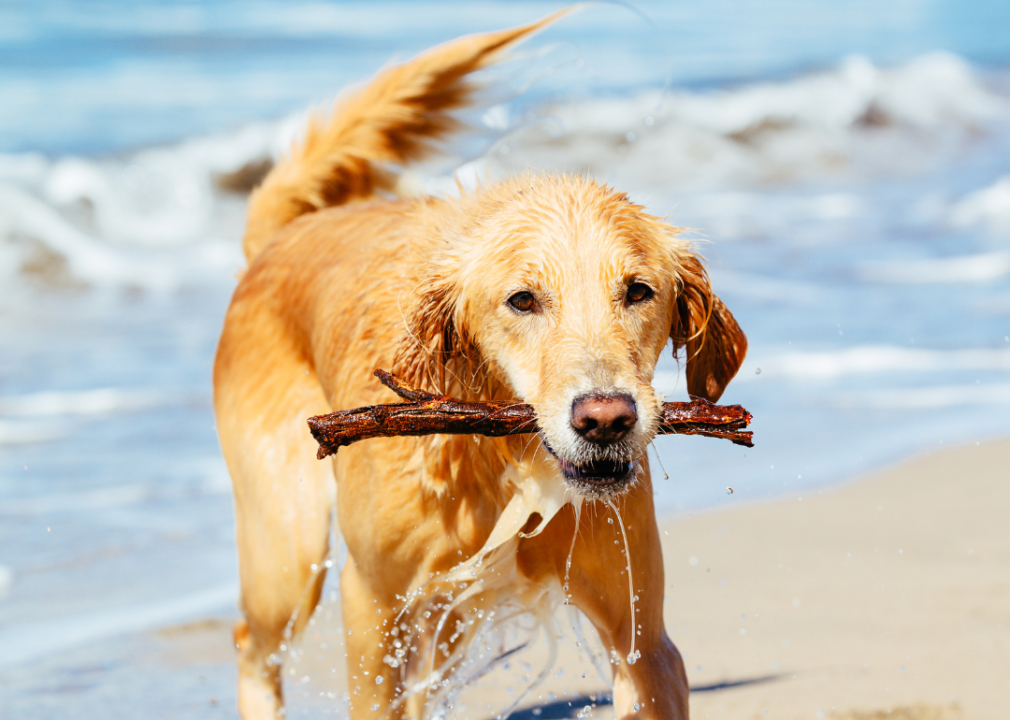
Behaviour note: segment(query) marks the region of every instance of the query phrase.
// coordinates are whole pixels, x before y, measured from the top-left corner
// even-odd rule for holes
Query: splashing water
[[[615,504],[610,499],[605,503],[613,512],[617,520],[621,533],[624,545],[624,553],[626,560],[629,588],[629,597],[631,616],[630,648],[626,660],[629,665],[635,664],[640,655],[635,649],[635,639],[637,631],[636,614],[636,605],[637,597],[634,591],[633,581],[629,549],[625,530],[621,516]]]
[[[558,656],[559,641],[566,636],[557,608],[568,604],[572,634],[580,655],[584,652],[606,686],[611,682],[606,649],[595,635],[589,639],[583,631],[581,612],[570,604],[570,577],[581,518],[582,500],[567,492],[562,480],[554,477],[520,477],[516,483],[519,490],[503,511],[483,549],[443,574],[432,573],[424,583],[398,598],[403,605],[380,639],[387,653],[382,661],[395,673],[352,679],[343,700],[345,706],[364,685],[382,685],[387,679],[402,688],[388,705],[380,704],[375,717],[385,718],[403,708],[427,718],[465,717],[464,709],[475,697],[465,693],[476,681],[492,673],[504,673],[515,689],[505,709],[480,705],[481,714],[491,711],[490,717],[506,717],[549,677]],[[516,558],[521,539],[539,535],[553,518],[567,504],[573,505],[575,525],[562,579],[533,583],[519,572]],[[305,664],[311,665],[311,654],[306,656],[306,638],[322,638],[315,616],[300,624],[298,609],[289,620],[276,664],[285,664],[284,677],[307,699],[318,697],[315,702],[340,699],[336,693],[317,692],[325,688],[317,684],[309,693],[308,682],[323,683],[316,673],[303,671]],[[640,656],[635,647],[636,610],[626,532],[619,509],[611,502],[607,502],[618,522],[626,556],[633,627],[630,651],[626,658],[612,657],[611,662],[635,663]],[[332,555],[312,569],[302,599],[321,574],[336,565]],[[331,614],[338,592],[325,593],[317,614]],[[521,532],[534,514],[542,519],[532,531]],[[543,666],[535,673],[532,665],[544,657]],[[295,634],[304,629],[301,640],[296,647]]]
[[[518,490],[504,510],[482,549],[441,576],[433,576],[402,598],[404,604],[393,625],[394,653],[386,658],[387,664],[398,668],[405,691],[394,700],[389,712],[416,697],[423,703],[425,717],[446,718],[452,710],[460,711],[459,698],[466,687],[526,649],[532,647],[542,633],[548,645],[547,658],[541,671],[532,679],[528,676],[508,708],[497,715],[507,717],[548,675],[557,658],[557,640],[564,635],[554,613],[557,607],[568,602],[569,575],[580,518],[581,498],[570,496],[562,479],[555,472],[536,473],[528,466],[509,470],[517,474],[511,478]],[[538,536],[565,505],[573,505],[576,523],[563,583],[534,583],[518,572],[517,555],[520,539]],[[430,648],[412,644],[409,626],[405,619],[438,617],[429,639]],[[422,677],[408,677],[408,669],[417,669],[422,658],[411,652],[424,653]],[[539,524],[528,533],[521,530],[535,514],[541,517]],[[417,622],[414,629],[423,633],[422,623]]]

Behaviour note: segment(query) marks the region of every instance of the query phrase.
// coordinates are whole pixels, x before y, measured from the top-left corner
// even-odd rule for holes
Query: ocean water
[[[560,6],[540,3],[12,3],[0,5],[0,394],[0,677],[0,715],[106,717],[209,717],[231,713],[232,675],[227,665],[208,666],[201,682],[177,668],[144,674],[137,633],[201,617],[234,615],[237,586],[229,480],[217,448],[210,402],[210,367],[220,324],[241,263],[242,177],[289,145],[306,112],[386,63],[462,33],[524,23]],[[483,105],[465,115],[474,130],[450,145],[444,158],[416,170],[412,180],[434,192],[451,192],[452,179],[493,178],[528,167],[591,173],[694,233],[718,291],[749,335],[751,353],[724,398],[754,412],[755,449],[690,436],[658,438],[653,457],[661,515],[814,492],[887,463],[946,444],[978,442],[1010,432],[1010,44],[1010,7],[1004,2],[720,2],[593,5],[539,36],[511,64],[490,74]],[[666,358],[655,383],[674,400],[685,395],[675,362]]]

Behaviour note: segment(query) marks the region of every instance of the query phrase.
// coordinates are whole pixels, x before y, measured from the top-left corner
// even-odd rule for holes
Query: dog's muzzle
[[[557,460],[565,480],[585,495],[596,496],[615,494],[623,490],[633,477],[636,464],[630,457],[622,441],[632,432],[638,421],[637,409],[633,398],[626,393],[590,393],[573,400],[570,419],[571,429],[579,436],[582,447],[573,457],[567,453],[568,458],[562,457],[542,438],[546,448]]]

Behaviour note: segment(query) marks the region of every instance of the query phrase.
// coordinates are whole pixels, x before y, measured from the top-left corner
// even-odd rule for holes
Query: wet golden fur
[[[601,451],[639,462],[632,482],[596,495],[616,499],[628,528],[628,550],[638,592],[639,662],[614,664],[615,707],[621,717],[687,718],[687,683],[681,661],[663,626],[663,572],[645,450],[656,429],[660,398],[650,386],[655,365],[668,341],[687,350],[688,390],[716,400],[742,361],[747,342],[728,311],[710,290],[705,270],[675,229],[612,190],[585,178],[526,174],[454,199],[388,199],[375,193],[392,185],[387,164],[417,159],[453,125],[447,113],[468,100],[467,74],[498,60],[502,51],[552,19],[528,27],[460,39],[389,70],[339,104],[331,119],[314,123],[303,143],[275,169],[251,198],[245,247],[249,262],[227,314],[214,370],[215,406],[221,443],[234,483],[243,619],[236,627],[240,710],[245,719],[276,717],[282,705],[279,666],[271,661],[292,616],[297,634],[317,603],[325,572],[312,572],[326,557],[333,510],[350,555],[340,578],[348,660],[389,681],[351,693],[353,718],[377,717],[372,704],[409,717],[424,712],[424,697],[397,702],[406,685],[424,674],[414,663],[395,672],[383,660],[381,625],[403,609],[400,597],[480,550],[517,487],[516,472],[556,476],[560,467],[540,439],[571,463]],[[392,400],[370,374],[377,367],[392,369],[413,384],[468,398],[515,399],[535,406],[543,435],[497,439],[443,436],[372,440],[342,449],[334,460],[318,461],[304,421],[309,415]],[[570,597],[595,625],[605,645],[625,658],[633,640],[622,549],[592,540],[604,512],[576,514],[568,505],[540,535],[517,542],[516,565],[531,583],[559,583],[573,539]],[[631,394],[641,420],[619,447],[596,451],[569,428],[573,397],[600,389]],[[519,314],[505,301],[520,290],[537,296],[537,312]],[[630,305],[623,297],[630,282],[646,283],[655,293],[647,302]],[[418,643],[439,644],[430,626]]]

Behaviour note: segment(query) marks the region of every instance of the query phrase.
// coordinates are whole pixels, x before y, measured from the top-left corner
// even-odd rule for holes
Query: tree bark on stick
[[[334,412],[309,418],[308,423],[313,436],[319,444],[317,458],[322,459],[337,452],[339,448],[358,441],[376,437],[419,436],[434,434],[474,434],[494,437],[538,432],[537,417],[529,404],[494,401],[470,402],[433,394],[409,387],[391,373],[378,369],[373,373],[385,385],[407,402],[384,404]],[[752,432],[744,430],[752,419],[752,415],[739,405],[719,406],[698,397],[689,402],[664,402],[658,434],[676,434],[699,435],[728,439],[735,444],[752,447]]]

